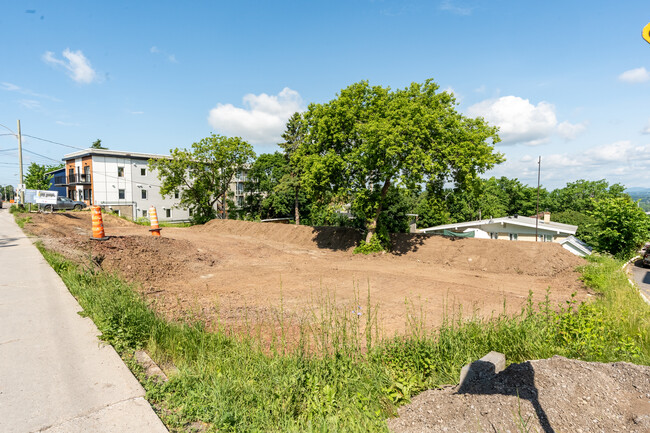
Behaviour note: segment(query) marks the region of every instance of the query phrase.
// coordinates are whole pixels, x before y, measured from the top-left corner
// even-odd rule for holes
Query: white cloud
[[[640,83],[645,82],[650,80],[650,73],[645,67],[641,67],[626,71],[619,75],[618,78],[621,81],[629,83]]]
[[[642,130],[642,134],[650,134],[650,119],[648,119],[648,121],[646,125]]]
[[[635,148],[630,141],[624,140],[626,141],[619,141],[589,149],[584,154],[587,162],[593,165],[606,164],[614,162],[626,162],[632,158],[643,158],[643,150]],[[642,151],[637,154],[636,150]]]
[[[150,47],[150,52],[153,54],[159,54],[167,58],[168,61],[172,63],[178,63],[176,58],[174,54],[170,54],[164,51],[155,46]]]
[[[559,123],[557,130],[558,134],[568,140],[573,140],[585,130],[587,126],[586,122],[576,124],[572,124],[566,121]]]
[[[40,102],[35,100],[24,99],[19,101],[20,105],[28,109],[37,109],[41,107],[41,106]]]
[[[58,125],[70,127],[73,126],[80,126],[79,123],[67,122],[59,121],[54,122]]]
[[[51,100],[56,102],[60,102],[60,100],[51,96],[44,94],[40,94],[32,91],[28,89],[21,88],[21,87],[11,83],[6,82],[2,82],[0,85],[0,90],[11,91],[38,98],[42,98]]]
[[[482,116],[491,124],[499,126],[500,130],[499,134],[504,144],[521,143],[532,145],[539,144],[547,140],[549,136],[553,133],[557,123],[554,106],[545,102],[541,102],[536,106],[530,103],[529,100],[514,96],[505,96],[494,100],[485,100],[469,107],[468,112],[471,117]]]
[[[45,62],[49,64],[62,67],[67,70],[70,77],[77,82],[87,84],[97,80],[97,75],[95,71],[92,67],[89,61],[80,50],[73,52],[66,48],[63,52],[62,55],[66,60],[56,58],[53,52],[48,51],[42,57]]]
[[[211,126],[219,132],[229,136],[239,136],[253,144],[273,144],[281,141],[281,135],[285,129],[287,120],[295,112],[304,110],[302,99],[298,92],[286,87],[277,95],[268,95],[264,93],[258,95],[248,94],[243,97],[243,104],[245,108],[236,107],[231,104],[219,104],[209,112],[208,120]]]
[[[514,96],[505,96],[497,99],[486,100],[473,105],[468,108],[468,114],[473,117],[480,116],[484,118],[491,124],[499,127],[499,134],[503,144],[510,144],[521,143],[529,145],[537,145],[545,142],[555,133],[567,139],[572,139],[585,129],[586,124],[572,124],[566,121],[559,124],[555,112],[555,107],[551,104],[543,101],[534,106],[529,100]]]
[[[470,15],[476,7],[470,6],[461,6],[457,5],[455,1],[449,0],[443,0],[440,5],[440,10],[447,11],[459,15]]]
[[[642,186],[650,182],[650,173],[647,173],[647,167],[650,162],[650,144],[643,145],[635,144],[630,141],[622,140],[571,153],[542,154],[541,169],[542,182],[546,187],[551,189],[564,186],[566,182],[581,179],[595,180],[600,179],[606,179],[611,183],[619,182],[629,186]],[[526,155],[520,158],[509,160],[489,172],[489,176],[497,176],[518,177],[522,182],[535,186],[537,182],[537,156]]]

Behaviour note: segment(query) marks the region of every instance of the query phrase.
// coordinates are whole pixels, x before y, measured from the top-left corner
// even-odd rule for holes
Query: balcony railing
[[[72,174],[74,175],[62,176],[55,176],[54,181],[55,186],[60,186],[80,184],[91,184],[91,174]]]

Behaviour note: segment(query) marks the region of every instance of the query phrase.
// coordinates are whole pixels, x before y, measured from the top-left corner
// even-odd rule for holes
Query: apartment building
[[[163,198],[160,192],[160,182],[155,171],[151,170],[148,165],[149,159],[171,158],[167,155],[163,155],[100,149],[86,149],[65,155],[63,159],[65,163],[64,173],[54,176],[54,187],[65,187],[69,198],[82,201],[89,205],[98,205],[132,219],[147,217],[151,206],[156,207],[159,221],[187,221],[191,216],[188,210],[179,207],[180,198],[178,194]],[[240,172],[230,186],[236,206],[243,205],[245,172]]]

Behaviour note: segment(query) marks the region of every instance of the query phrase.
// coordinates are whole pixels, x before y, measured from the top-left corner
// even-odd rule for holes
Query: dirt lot
[[[46,246],[79,261],[93,260],[95,264],[140,284],[142,292],[156,309],[171,318],[197,317],[213,327],[217,322],[236,329],[246,320],[266,320],[282,308],[289,317],[303,317],[323,304],[323,298],[334,299],[336,304],[350,310],[359,302],[365,309],[368,286],[372,305],[378,305],[378,322],[386,335],[405,331],[409,311],[424,320],[429,327],[439,324],[446,313],[462,311],[463,316],[488,316],[504,312],[518,312],[532,289],[535,302],[543,301],[548,287],[553,304],[567,300],[574,291],[579,301],[588,295],[574,269],[584,261],[555,244],[448,238],[401,234],[394,237],[394,253],[370,256],[354,255],[351,250],[361,236],[355,230],[216,220],[205,225],[186,228],[163,228],[161,238],[152,237],[147,228],[109,215],[104,215],[104,226],[109,239],[103,242],[91,241],[91,218],[88,212],[71,213],[32,214],[26,230],[42,239]]]

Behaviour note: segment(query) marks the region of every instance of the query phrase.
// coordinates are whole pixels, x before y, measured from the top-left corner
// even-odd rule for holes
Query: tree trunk
[[[227,219],[228,215],[227,217],[226,203],[226,199],[227,191],[223,193],[222,200],[222,219]]]
[[[390,178],[385,181],[381,191],[380,200],[373,220],[370,224],[368,228],[368,232],[366,238],[366,243],[369,243],[372,237],[375,233],[377,228],[378,220],[382,210],[382,205],[385,198],[390,185]]]
[[[298,188],[296,188],[295,192],[294,207],[295,223],[296,225],[300,225],[299,203],[298,199],[299,193],[299,192]]]

